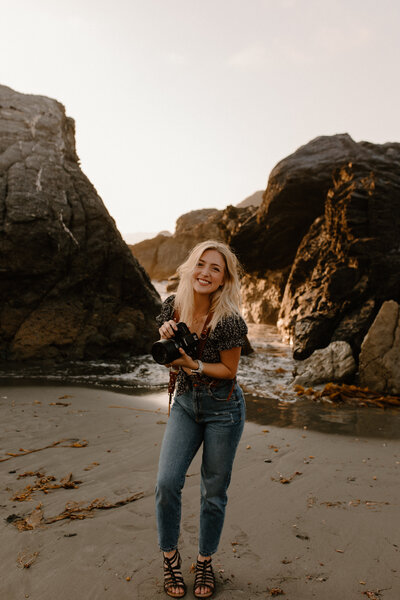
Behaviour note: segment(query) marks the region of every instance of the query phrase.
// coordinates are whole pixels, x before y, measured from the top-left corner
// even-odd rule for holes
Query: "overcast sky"
[[[122,234],[141,231],[173,230],[178,216],[193,209],[236,204],[258,189],[265,189],[271,168],[280,160],[316,136],[347,132],[355,139],[375,142],[400,141],[400,4],[399,0],[178,0],[69,0],[65,3],[52,0],[1,0],[0,83],[22,92],[51,96],[64,104],[68,115],[76,120],[77,149],[83,169],[99,193]]]

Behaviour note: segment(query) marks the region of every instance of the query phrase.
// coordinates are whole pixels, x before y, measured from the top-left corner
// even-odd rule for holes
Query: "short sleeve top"
[[[215,327],[210,333],[205,343],[202,355],[202,361],[209,363],[215,363],[220,362],[220,351],[227,350],[237,347],[241,347],[245,344],[245,340],[248,329],[246,324],[242,317],[238,314],[232,314],[219,321]],[[174,302],[175,296],[171,295],[163,302],[160,315],[155,319],[160,327],[165,321],[172,320],[174,315]],[[183,370],[180,370],[177,380],[177,387],[176,394],[178,395],[188,390],[190,382],[190,376],[186,374]],[[211,382],[211,379],[203,374],[202,379]]]

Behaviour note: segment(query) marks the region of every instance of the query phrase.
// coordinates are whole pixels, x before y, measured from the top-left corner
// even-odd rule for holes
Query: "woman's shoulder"
[[[226,315],[218,322],[211,335],[211,336],[218,344],[219,350],[231,348],[238,346],[242,346],[245,342],[245,337],[248,331],[247,326],[242,316],[236,312],[229,315]]]
[[[156,318],[157,323],[161,326],[164,322],[173,319],[174,305],[175,295],[171,295],[164,300],[161,306],[161,312]]]
[[[234,327],[246,328],[247,332],[247,326],[242,316],[238,313],[233,313],[224,316],[217,322],[216,328],[223,329]]]
[[[175,296],[174,294],[169,296],[163,301],[163,305],[169,306],[173,306],[175,298]]]

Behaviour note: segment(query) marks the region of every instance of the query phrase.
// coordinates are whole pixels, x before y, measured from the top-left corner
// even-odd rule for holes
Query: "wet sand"
[[[61,386],[1,386],[0,391],[0,477],[1,543],[0,547],[1,599],[63,600],[144,599],[163,598],[161,556],[158,550],[154,512],[154,488],[160,444],[166,421],[166,394],[136,396],[67,385]],[[291,422],[275,418],[262,424],[262,413],[254,403],[248,410],[258,414],[260,423],[247,423],[240,443],[229,493],[229,501],[223,537],[214,564],[217,575],[217,599],[265,599],[276,595],[289,600],[378,598],[397,600],[400,596],[400,522],[399,493],[400,441],[393,425],[385,436],[385,420],[381,416],[379,436],[364,435],[371,430],[371,418],[366,429],[354,424],[348,413],[335,410],[337,426],[326,417],[319,420],[334,434],[311,430],[300,404],[295,410],[302,416]],[[183,495],[183,514],[180,546],[189,599],[194,575],[189,568],[196,558],[198,522],[200,456],[196,458],[189,471]],[[122,503],[106,510],[98,508],[80,514],[88,518],[54,520],[64,513],[69,502],[81,502],[81,508]],[[33,491],[26,488],[41,479],[49,485],[59,485],[63,478],[66,487]],[[23,530],[26,517],[34,529]],[[19,477],[26,472],[42,474]],[[324,408],[314,407],[323,416]],[[347,429],[340,433],[343,420]],[[397,412],[392,419],[400,423]],[[127,501],[139,493],[139,499]],[[74,480],[76,487],[67,487]]]

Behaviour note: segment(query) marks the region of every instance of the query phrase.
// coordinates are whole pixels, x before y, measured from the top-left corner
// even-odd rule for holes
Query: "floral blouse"
[[[234,314],[222,319],[210,333],[206,341],[201,358],[203,362],[210,363],[215,363],[220,362],[220,351],[227,350],[237,347],[242,347],[245,343],[245,337],[248,331],[246,323],[239,314]],[[174,315],[174,300],[175,296],[171,295],[163,302],[160,315],[155,319],[160,327],[165,321],[172,320]],[[176,395],[180,395],[191,388],[190,384],[191,376],[187,375],[181,368],[178,375],[177,382]],[[202,380],[211,382],[212,378],[202,375]]]

